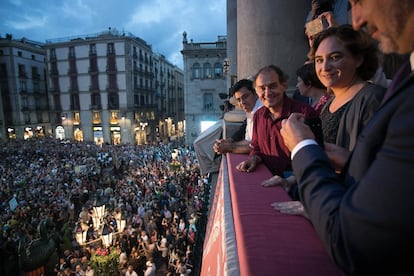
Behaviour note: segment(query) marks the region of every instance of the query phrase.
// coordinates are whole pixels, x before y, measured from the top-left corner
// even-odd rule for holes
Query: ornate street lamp
[[[115,213],[114,217],[116,221],[118,233],[123,232],[124,229],[126,225],[126,220],[123,220],[122,217],[122,211],[120,211]]]
[[[81,226],[83,225],[78,224],[78,226],[76,230],[75,237],[76,240],[78,244],[82,246],[83,245],[86,243],[87,234],[89,226],[83,227]]]
[[[117,226],[118,232],[123,232],[124,229],[126,225],[126,220],[120,219],[116,219]]]
[[[148,123],[146,122],[140,122],[140,128],[141,142],[142,144],[146,144],[146,133],[145,129],[148,125]]]
[[[176,149],[175,149],[171,152],[171,156],[174,161],[177,157],[178,155],[178,150]]]
[[[92,216],[94,229],[97,230],[101,227],[101,222],[104,216],[105,212],[105,205],[101,205],[103,206],[97,206],[93,207],[93,214]]]
[[[112,242],[112,233],[108,231],[108,226],[105,224],[102,231],[101,237],[103,246],[106,248],[110,246],[111,246]]]

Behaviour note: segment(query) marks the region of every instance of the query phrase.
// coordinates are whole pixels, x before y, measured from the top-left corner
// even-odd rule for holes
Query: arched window
[[[212,70],[211,65],[210,63],[206,63],[203,65],[204,77],[204,78],[208,78],[208,79],[212,78]]]
[[[201,76],[201,68],[199,63],[195,63],[193,66],[192,71],[192,77],[195,79],[199,79]]]
[[[223,75],[223,71],[222,64],[218,63],[215,63],[214,68],[214,77],[217,78],[221,78]]]

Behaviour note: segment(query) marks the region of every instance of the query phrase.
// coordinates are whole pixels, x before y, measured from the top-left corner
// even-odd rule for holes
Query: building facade
[[[179,134],[174,127],[184,120],[183,111],[178,110],[182,105],[177,102],[182,94],[184,74],[182,70],[168,62],[161,56],[153,53],[151,46],[141,39],[129,33],[121,33],[112,28],[108,30],[97,34],[50,40],[45,44],[52,131],[56,138],[64,139],[68,138],[80,141],[94,141],[98,144],[106,143],[113,144],[143,144],[168,139],[168,135],[177,137]],[[178,99],[171,106],[168,99]]]
[[[223,70],[223,63],[226,58],[226,51],[227,43],[226,36],[218,36],[217,42],[195,42],[187,40],[187,35],[184,31],[183,36],[183,48],[181,52],[183,56],[184,64],[184,91],[185,127],[185,136],[187,144],[192,144],[197,137],[204,129],[207,124],[218,121],[222,117],[223,111],[220,106],[224,104],[219,94],[227,94],[226,76]]]
[[[21,138],[42,137],[48,134],[50,127],[49,107],[46,83],[45,58],[45,52],[43,48],[43,44],[23,38],[15,41],[9,33],[5,38],[0,38],[0,90],[1,94],[0,115],[0,140],[5,141],[8,139]]]

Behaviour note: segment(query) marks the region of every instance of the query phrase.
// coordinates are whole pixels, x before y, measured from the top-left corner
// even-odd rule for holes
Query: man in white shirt
[[[222,154],[230,152],[233,153],[246,153],[246,154],[250,152],[250,147],[249,145],[251,140],[253,128],[253,119],[254,113],[263,105],[257,95],[252,81],[247,79],[242,79],[235,84],[232,88],[230,93],[235,99],[237,103],[242,110],[246,112],[246,123],[241,127],[240,131],[243,137],[241,139],[235,138],[241,134],[239,132],[231,138],[217,140],[213,147],[214,151],[219,154]]]

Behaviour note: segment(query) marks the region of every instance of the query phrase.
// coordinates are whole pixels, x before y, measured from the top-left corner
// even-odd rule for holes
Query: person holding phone
[[[312,46],[312,42],[315,35],[316,35],[321,31],[330,27],[333,27],[348,23],[348,9],[349,5],[347,0],[311,0],[311,8],[306,19],[305,28],[305,34],[309,42],[309,46]]]
[[[336,173],[327,156],[334,154],[333,147],[327,155],[316,143],[310,130],[303,122],[303,114],[293,114],[283,122],[281,132],[286,146],[290,149],[293,169],[297,178],[300,197],[311,222],[334,262],[346,275],[413,275],[414,240],[411,235],[414,231],[413,202],[414,184],[414,125],[412,121],[414,115],[414,0],[351,0],[353,25],[355,29],[363,29],[379,42],[379,48],[385,53],[410,54],[410,60],[405,63],[394,77],[379,108],[361,132],[349,158],[337,163],[343,168],[341,178]]]

